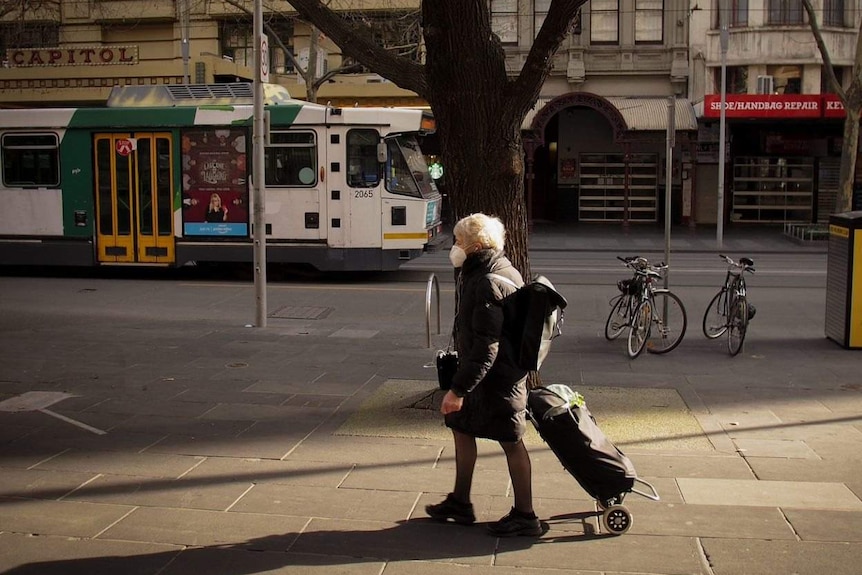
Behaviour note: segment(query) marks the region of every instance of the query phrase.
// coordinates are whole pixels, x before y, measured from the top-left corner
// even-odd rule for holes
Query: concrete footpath
[[[0,572],[12,574],[272,574],[549,575],[553,574],[856,575],[862,559],[862,351],[845,350],[823,336],[824,287],[794,288],[762,298],[743,353],[731,359],[724,340],[707,341],[700,332],[701,309],[715,288],[688,287],[689,323],[686,339],[671,354],[627,359],[621,340],[609,342],[602,336],[610,286],[563,285],[572,316],[543,370],[544,383],[564,383],[582,392],[601,426],[632,459],[640,477],[654,485],[661,497],[656,503],[632,493],[624,500],[634,519],[630,532],[618,537],[607,534],[595,504],[533,432],[527,437],[533,464],[535,507],[547,531],[539,538],[496,539],[482,525],[503,516],[513,503],[504,459],[497,444],[481,442],[473,493],[479,524],[469,527],[433,523],[423,510],[451,490],[454,468],[451,441],[435,410],[435,370],[425,367],[447,336],[434,334],[431,350],[425,346],[425,282],[380,279],[296,280],[268,286],[268,328],[253,328],[254,290],[250,282],[183,277],[9,276],[0,272]],[[566,249],[574,262],[580,250],[605,249],[623,253],[664,249],[660,229],[619,233],[538,227],[531,243],[534,249]],[[728,253],[823,253],[825,243],[799,245],[775,233],[733,231],[726,236]],[[714,251],[714,231],[674,231],[675,250]],[[452,284],[441,285],[443,332],[451,321]],[[421,271],[422,257],[408,266]]]

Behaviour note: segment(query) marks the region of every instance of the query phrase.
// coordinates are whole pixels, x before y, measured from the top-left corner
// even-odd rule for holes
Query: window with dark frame
[[[772,25],[795,25],[803,23],[803,9],[801,0],[768,0],[767,24]]]
[[[596,45],[610,45],[619,43],[619,4],[618,0],[591,0],[590,5],[590,43]]]
[[[222,20],[219,27],[221,54],[233,59],[234,63],[249,67],[254,67],[254,33],[252,21],[248,19]],[[270,68],[273,73],[280,74],[291,74],[295,72],[295,68],[285,53],[274,40],[270,38]],[[293,23],[287,19],[269,21],[268,25],[275,31],[279,39],[289,50],[293,49],[292,43],[294,34]]]
[[[745,66],[728,66],[726,69],[726,94],[746,94],[748,91],[748,68]],[[720,93],[721,85],[721,67],[714,68],[715,74],[714,79],[715,93]]]
[[[845,27],[845,0],[824,0],[823,15],[822,21],[825,26]]]
[[[518,40],[518,0],[489,0],[491,26],[492,32],[498,36],[503,44],[517,44]]]
[[[7,50],[21,48],[51,48],[59,46],[59,34],[60,24],[56,22],[5,22],[0,24],[0,54],[5,62]]]
[[[663,40],[663,26],[664,4],[663,0],[635,0],[635,44],[660,44]]]
[[[317,149],[315,133],[310,131],[273,131],[270,136],[271,145],[265,146],[265,181],[267,186],[276,187],[303,187],[312,186],[317,183]]]
[[[377,146],[380,140],[378,132],[373,129],[351,129],[347,135],[347,182],[350,187],[359,188],[369,188],[376,187],[380,180],[380,171],[377,156]]]
[[[59,156],[59,137],[55,134],[4,134],[0,143],[0,151],[3,163],[3,184],[8,187],[56,187],[60,185]]]

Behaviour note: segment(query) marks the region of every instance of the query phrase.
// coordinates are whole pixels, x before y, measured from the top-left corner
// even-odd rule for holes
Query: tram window
[[[271,144],[265,148],[265,178],[267,186],[278,187],[298,187],[312,186],[317,183],[317,149],[315,132],[280,131],[273,131],[270,138]]]
[[[56,134],[5,134],[2,138],[3,178],[4,185],[9,186],[38,187],[56,187],[60,184],[59,167],[59,142]]]
[[[347,179],[349,186],[363,188],[376,187],[380,180],[379,165],[377,159],[377,145],[379,141],[379,136],[376,130],[366,129],[355,129],[349,131],[347,137],[347,164],[348,168]]]
[[[415,142],[400,138],[387,139],[388,153],[388,159],[386,165],[386,189],[395,194],[417,197],[422,196],[414,177],[424,178],[421,166],[415,168],[411,165],[416,161],[411,157],[419,152]]]

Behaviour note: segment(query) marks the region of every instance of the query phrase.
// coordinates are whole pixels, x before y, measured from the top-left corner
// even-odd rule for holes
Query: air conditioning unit
[[[757,94],[773,94],[775,90],[774,89],[774,77],[771,75],[759,75],[757,78]]]

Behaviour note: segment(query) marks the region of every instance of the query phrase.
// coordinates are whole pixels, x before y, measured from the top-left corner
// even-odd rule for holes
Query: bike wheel
[[[669,291],[663,290],[655,290],[652,295],[653,307],[651,317],[651,323],[646,344],[646,350],[650,353],[661,354],[669,352],[677,347],[684,337],[687,327],[687,314],[684,306],[679,297]]]
[[[747,329],[748,321],[748,305],[745,296],[737,296],[733,302],[729,316],[728,329],[728,349],[731,356],[737,355],[742,349]]]
[[[727,329],[726,304],[727,291],[723,289],[713,297],[705,311],[703,319],[703,333],[709,339],[716,339],[725,333]]]
[[[605,326],[605,337],[609,340],[613,340],[619,337],[627,324],[628,317],[629,300],[630,296],[626,295],[619,295],[613,304]]]
[[[630,358],[633,359],[639,356],[645,347],[648,338],[651,325],[652,310],[652,306],[649,300],[640,303],[635,312],[629,330],[627,345],[627,353]]]

